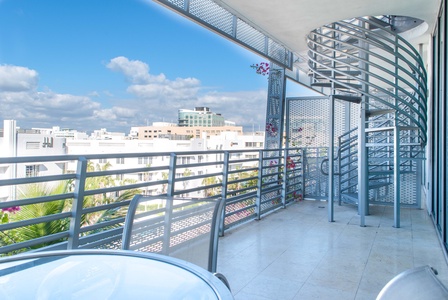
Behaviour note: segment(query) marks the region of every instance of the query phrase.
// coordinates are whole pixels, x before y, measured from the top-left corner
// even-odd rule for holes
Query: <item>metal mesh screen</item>
[[[210,0],[190,0],[190,13],[194,16],[209,24],[218,29],[230,35],[232,34],[233,24],[233,15],[229,12],[212,1]]]
[[[275,41],[259,30],[252,26],[248,20],[244,20],[243,16],[238,16],[230,12],[226,9],[220,6],[215,2],[211,0],[154,0],[168,6],[181,14],[193,19],[210,29],[224,35],[228,38],[261,55],[265,56],[268,60],[288,69],[292,69],[293,65],[292,59],[293,53],[283,45]]]
[[[236,38],[246,44],[250,45],[255,49],[256,49],[261,52],[264,51],[265,45],[265,36],[260,32],[239,18],[237,21],[237,27]]]
[[[167,0],[167,2],[169,2],[175,6],[179,8],[183,9],[185,5],[185,1],[183,0]]]
[[[287,118],[288,124],[288,130],[287,134],[289,147],[328,147],[329,139],[329,122],[330,118],[329,101],[328,97],[305,97],[303,98],[288,98],[287,101],[288,108],[287,109],[288,114]],[[335,107],[334,126],[335,132],[334,136],[336,144],[338,137],[346,131],[346,111],[348,108],[343,102],[335,101]]]

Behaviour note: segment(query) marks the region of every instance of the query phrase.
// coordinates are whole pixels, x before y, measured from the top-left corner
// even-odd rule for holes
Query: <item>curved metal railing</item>
[[[423,149],[426,144],[427,117],[426,112],[427,76],[421,56],[410,43],[397,34],[385,17],[364,17],[336,22],[313,30],[307,37],[310,75],[312,76],[312,86],[324,88],[323,92],[333,96],[337,99],[358,103],[364,102],[366,110],[366,144],[369,148],[367,162],[368,168],[369,190],[377,194],[374,189],[380,189],[394,182],[394,156],[400,156],[398,173],[410,173],[416,170],[414,161],[423,158]],[[355,196],[358,191],[357,152],[350,150],[357,145],[357,140],[348,139],[346,147],[343,141],[348,138],[341,136],[339,140],[338,163],[338,186],[339,202],[342,194],[348,202],[354,201]],[[351,129],[347,136],[358,137]],[[393,153],[397,148],[400,153]]]
[[[329,94],[338,95],[341,99],[359,102],[363,96],[370,109],[394,110],[395,125],[417,132],[419,146],[424,146],[427,140],[426,131],[427,127],[426,123],[427,119],[426,112],[427,76],[422,59],[413,46],[389,28],[387,23],[371,16],[336,22],[316,29],[308,35],[309,65],[314,81],[312,85],[331,89]]]

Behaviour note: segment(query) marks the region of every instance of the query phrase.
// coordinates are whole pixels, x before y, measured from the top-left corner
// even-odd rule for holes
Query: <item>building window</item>
[[[139,157],[138,160],[138,164],[140,164],[147,165],[152,163],[152,157]]]
[[[26,149],[39,149],[40,147],[40,143],[38,142],[26,142]]]
[[[116,164],[124,164],[124,158],[116,158]]]
[[[26,177],[35,177],[39,176],[39,165],[27,165],[26,168]]]
[[[108,162],[106,158],[100,158],[99,161],[100,164],[106,164]]]
[[[44,137],[44,140],[42,146],[44,148],[53,148],[53,144],[54,140],[53,137]]]

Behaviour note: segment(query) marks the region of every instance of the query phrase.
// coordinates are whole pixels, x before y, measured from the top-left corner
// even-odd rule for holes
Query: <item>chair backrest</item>
[[[131,201],[125,221],[122,242],[122,249],[157,253],[174,257],[193,263],[212,272],[216,272],[219,230],[224,204],[224,199],[208,199],[178,198],[162,196],[148,196],[136,195]]]
[[[448,299],[448,290],[436,276],[437,272],[429,266],[422,266],[407,270],[397,275],[388,282],[379,293],[376,299],[379,300],[393,300],[397,299],[416,300],[435,300]]]

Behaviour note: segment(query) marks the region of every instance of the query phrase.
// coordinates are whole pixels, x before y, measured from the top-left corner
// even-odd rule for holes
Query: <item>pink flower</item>
[[[11,206],[13,207],[2,208],[2,212],[16,213],[16,212],[20,210],[20,206]]]

